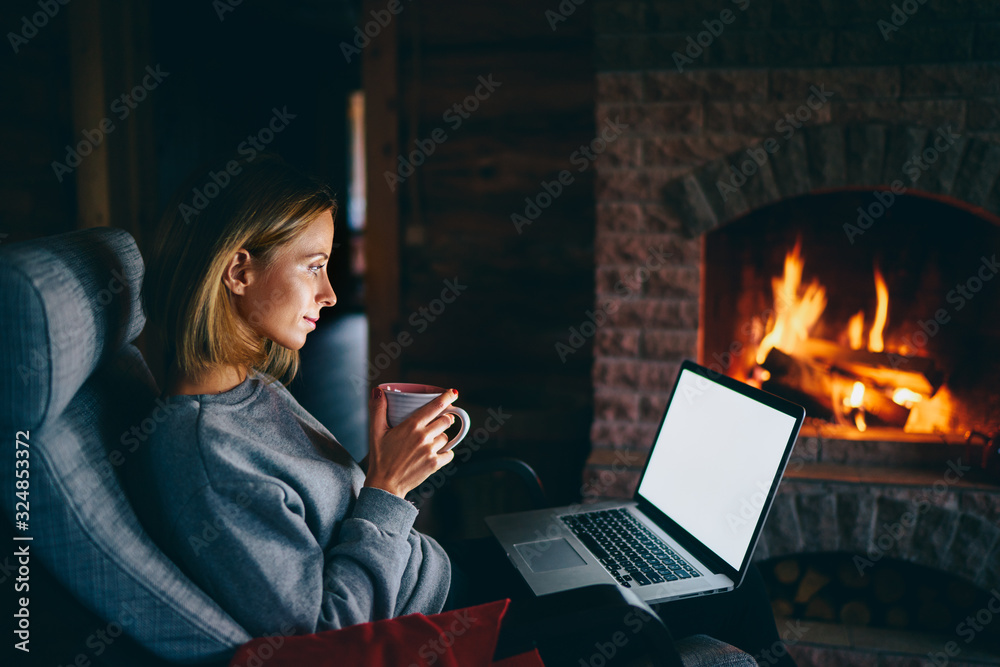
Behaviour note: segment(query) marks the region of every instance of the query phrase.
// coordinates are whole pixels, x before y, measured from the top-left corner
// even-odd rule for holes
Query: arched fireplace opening
[[[720,366],[726,373],[803,404],[810,416],[804,433],[854,439],[920,439],[963,441],[969,432],[993,433],[1000,424],[1000,327],[1000,226],[956,202],[886,189],[844,190],[793,197],[754,211],[706,234],[704,256],[702,346],[704,362]]]

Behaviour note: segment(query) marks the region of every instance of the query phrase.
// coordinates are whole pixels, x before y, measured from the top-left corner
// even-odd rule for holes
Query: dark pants
[[[777,631],[768,596],[762,579],[756,567],[751,567],[740,586],[731,592],[658,604],[652,606],[676,639],[696,634],[705,634],[739,648],[757,659],[760,664],[790,667],[796,665],[784,650]],[[494,538],[489,537],[443,544],[452,562],[452,585],[445,609],[455,609],[501,599],[530,600],[533,594],[510,563]]]

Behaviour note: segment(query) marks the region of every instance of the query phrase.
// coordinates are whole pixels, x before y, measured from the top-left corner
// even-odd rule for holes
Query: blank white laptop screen
[[[681,374],[668,412],[653,448],[649,463],[639,489],[640,494],[733,567],[739,570],[796,420],[789,416],[685,369]]]

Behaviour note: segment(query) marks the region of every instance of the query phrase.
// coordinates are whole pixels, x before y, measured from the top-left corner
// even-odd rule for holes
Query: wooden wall
[[[471,4],[451,1],[405,4],[398,18],[399,151],[407,153],[433,142],[433,154],[392,192],[383,174],[370,180],[368,200],[398,196],[400,260],[399,309],[392,331],[373,333],[370,359],[378,355],[380,342],[390,343],[406,332],[413,340],[400,351],[400,371],[404,379],[458,388],[458,404],[471,412],[475,428],[498,424],[497,414],[504,422],[490,434],[483,431],[469,445],[512,452],[537,468],[554,502],[577,500],[592,418],[591,356],[589,347],[562,360],[555,347],[594,305],[594,243],[595,215],[592,168],[579,173],[570,156],[595,136],[594,113],[595,87],[590,20],[586,3],[553,30],[545,14],[547,6],[527,1]],[[518,231],[510,216],[524,213],[526,196],[534,199],[563,170],[570,170],[575,178],[535,220]],[[434,303],[448,287],[448,280],[460,284],[459,294],[434,317]],[[478,89],[484,99],[469,102],[468,119],[454,109]],[[373,384],[394,379],[389,368]],[[481,79],[498,83],[489,94]],[[389,242],[370,234],[367,243]],[[429,307],[433,322],[420,309]]]
[[[18,35],[16,53],[9,37],[4,40],[4,64],[0,71],[0,83],[4,92],[0,99],[0,243],[9,243],[71,230],[75,226],[76,208],[75,178],[66,178],[60,183],[51,167],[51,161],[64,159],[67,145],[80,139],[74,136],[70,92],[70,70],[67,14],[66,9],[39,29],[24,28],[24,18],[38,11],[37,3],[4,3],[0,13],[0,19],[8,32]],[[22,31],[32,36],[21,42]]]

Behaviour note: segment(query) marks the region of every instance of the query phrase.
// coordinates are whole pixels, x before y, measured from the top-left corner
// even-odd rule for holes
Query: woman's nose
[[[325,282],[326,289],[319,295],[318,302],[326,306],[331,306],[335,305],[337,301],[337,297],[328,278]]]

